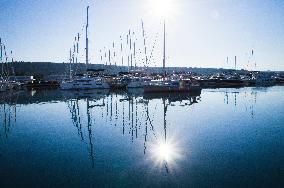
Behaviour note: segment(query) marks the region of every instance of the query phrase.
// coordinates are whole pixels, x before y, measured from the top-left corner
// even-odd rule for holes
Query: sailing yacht
[[[97,89],[109,89],[110,87],[109,85],[103,77],[99,76],[93,77],[87,74],[81,77],[73,78],[71,77],[71,73],[70,76],[70,80],[64,81],[60,84],[60,88],[64,90],[69,90],[73,89],[78,90]],[[89,10],[89,5],[87,8],[87,15],[86,34],[86,62],[87,72],[88,70],[88,63],[89,65],[88,58],[88,34]]]
[[[165,64],[166,60],[166,41],[165,32],[166,28],[165,23],[165,19],[164,21],[164,40],[163,59],[163,65],[164,75],[163,80],[159,80],[157,81],[155,80],[151,81],[143,87],[144,89],[144,93],[150,93],[169,92],[200,92],[201,90],[201,88],[198,82],[194,82],[194,80],[179,78],[166,78]]]

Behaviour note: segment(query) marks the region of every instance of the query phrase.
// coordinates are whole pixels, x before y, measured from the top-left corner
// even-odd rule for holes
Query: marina
[[[0,188],[22,187],[65,188],[117,187],[121,188],[150,187],[237,188],[241,187],[258,188],[283,188],[284,128],[284,70],[283,61],[284,37],[282,21],[284,14],[284,3],[277,1],[265,2],[253,1],[185,1],[181,0],[105,1],[66,0],[45,2],[28,0],[24,1],[9,0],[0,2],[0,26],[4,28],[0,33]]]

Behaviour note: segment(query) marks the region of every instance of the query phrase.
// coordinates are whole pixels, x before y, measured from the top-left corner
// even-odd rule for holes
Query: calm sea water
[[[44,91],[22,92],[11,94],[1,94],[0,119],[0,187],[146,187],[277,187],[283,187],[284,157],[284,87],[279,86],[267,88],[218,89],[203,90],[200,96],[179,95],[149,96],[143,96],[139,90],[133,90],[128,93],[123,92],[113,93],[105,91],[98,91],[82,93],[57,91],[57,90]]]

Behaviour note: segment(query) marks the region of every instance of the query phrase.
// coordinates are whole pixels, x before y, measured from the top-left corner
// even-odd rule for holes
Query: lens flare
[[[149,4],[153,12],[157,15],[164,18],[168,17],[172,10],[173,6],[173,0],[149,0]]]

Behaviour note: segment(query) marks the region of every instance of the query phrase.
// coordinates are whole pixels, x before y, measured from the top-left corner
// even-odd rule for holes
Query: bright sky
[[[167,66],[234,68],[234,56],[237,56],[237,68],[255,69],[255,63],[257,70],[284,70],[284,0],[278,0],[146,0],[98,0],[94,1],[80,0],[0,0],[0,36],[8,49],[13,51],[14,59],[20,61],[39,61],[64,62],[68,61],[69,50],[72,46],[77,32],[84,32],[83,27],[86,22],[86,6],[90,4],[90,26],[89,30],[90,44],[90,63],[102,63],[100,57],[100,49],[104,55],[105,50],[112,49],[115,42],[117,56],[115,61],[119,62],[120,36],[122,36],[124,48],[126,45],[126,36],[129,30],[134,31],[137,44],[137,49],[143,46],[142,41],[141,19],[143,19],[147,38],[146,42],[149,58],[153,44],[155,48],[153,52],[154,56],[150,62],[150,66],[162,66],[162,13],[166,18]],[[136,64],[142,64],[143,58]],[[251,50],[254,50],[254,56],[252,56]],[[154,44],[156,36],[158,41]],[[83,61],[83,53],[80,56]],[[225,60],[229,57],[229,63]]]

